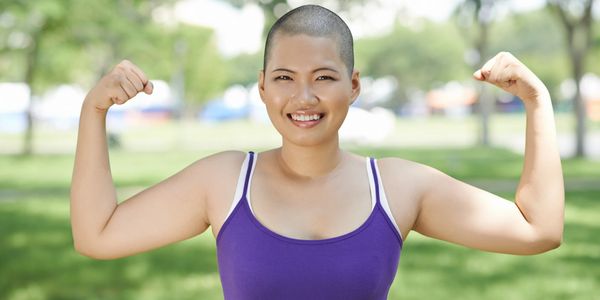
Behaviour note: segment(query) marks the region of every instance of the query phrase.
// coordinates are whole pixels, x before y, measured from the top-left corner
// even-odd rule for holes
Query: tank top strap
[[[229,210],[226,216],[227,219],[233,211],[237,205],[241,200],[246,198],[249,189],[251,177],[255,163],[255,152],[249,151],[240,169],[240,173],[238,179],[235,193]]]
[[[369,179],[369,183],[372,202],[372,209],[378,203],[380,203],[380,193],[378,184],[378,180],[375,169],[374,158],[368,157],[366,159],[366,166]]]
[[[255,164],[255,154],[253,151],[249,151],[247,159],[248,159],[248,165],[246,171],[243,189],[243,193],[242,198],[246,199],[249,191],[250,183]]]
[[[387,216],[388,221],[392,224],[396,232],[401,240],[403,240],[402,234],[399,228],[391,211],[386,195],[379,170],[376,158],[369,157],[367,160],[369,167],[369,175],[370,179],[371,191],[372,196],[381,207],[384,211]]]

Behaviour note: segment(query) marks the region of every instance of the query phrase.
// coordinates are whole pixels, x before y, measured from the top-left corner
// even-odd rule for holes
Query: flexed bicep
[[[161,182],[136,194],[118,205],[98,239],[98,258],[114,258],[127,256],[146,251],[192,237],[205,231],[209,225],[206,219],[205,193],[198,184],[194,185],[192,181],[198,172],[198,162]]]
[[[515,254],[534,254],[549,250],[546,241],[535,230],[525,218],[515,203],[491,193],[451,177],[433,168],[426,168],[428,182],[422,196],[420,209],[414,229],[424,235],[473,248],[486,251]]]
[[[219,175],[224,171],[223,165],[239,165],[239,160],[243,159],[243,154],[233,151],[229,151],[210,156],[196,162],[161,182],[132,196],[118,205],[102,230],[94,240],[81,248],[80,253],[99,259],[111,259],[124,257],[147,251],[190,238],[204,232],[210,226],[209,209],[208,203],[214,191],[218,191],[218,182],[223,177]]]

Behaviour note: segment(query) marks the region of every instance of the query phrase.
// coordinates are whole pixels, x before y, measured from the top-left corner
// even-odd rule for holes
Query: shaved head
[[[276,21],[270,30],[267,36],[264,53],[263,70],[266,70],[267,63],[269,60],[272,46],[276,41],[278,35],[296,35],[303,34],[315,37],[323,37],[332,38],[336,42],[340,57],[347,69],[349,74],[353,72],[354,64],[353,39],[351,32],[345,22],[335,13],[323,7],[316,5],[305,5],[296,8],[288,12]]]

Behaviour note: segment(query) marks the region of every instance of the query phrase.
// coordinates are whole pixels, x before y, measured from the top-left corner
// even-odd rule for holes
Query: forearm
[[[546,93],[532,101],[524,101],[526,109],[526,139],[524,165],[520,181],[516,193],[516,203],[526,219],[534,228],[541,239],[558,242],[562,239],[564,212],[564,184],[561,165],[556,136],[556,129],[550,96]]]
[[[87,105],[85,101],[81,111],[77,144],[71,188],[71,220],[72,230],[75,247],[80,251],[92,244],[98,237],[117,206],[117,199],[110,168],[106,134],[106,112],[98,110],[92,105]]]

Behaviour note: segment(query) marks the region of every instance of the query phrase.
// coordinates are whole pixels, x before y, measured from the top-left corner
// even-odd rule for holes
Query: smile
[[[292,120],[297,121],[312,121],[321,119],[321,114],[308,114],[310,115],[302,114],[289,114]]]
[[[293,124],[301,128],[310,128],[314,126],[318,125],[325,115],[321,113],[290,113],[286,115],[288,116],[288,117],[292,122]]]

